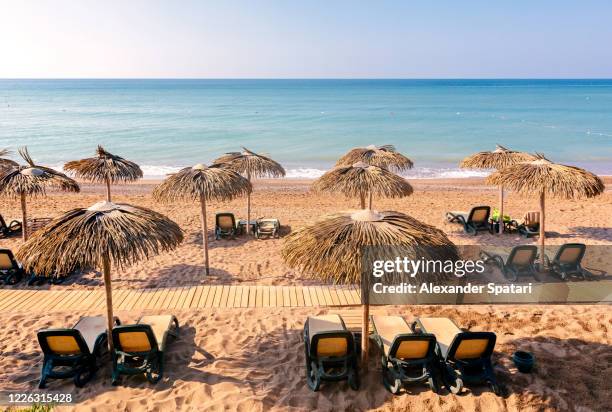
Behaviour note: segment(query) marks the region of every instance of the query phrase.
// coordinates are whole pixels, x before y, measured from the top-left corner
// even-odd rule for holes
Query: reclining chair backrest
[[[2,215],[0,213],[0,231],[8,229],[8,228],[4,219]]]
[[[233,214],[231,213],[219,213],[217,214],[216,215],[216,223],[218,227],[225,231],[227,231],[231,230],[235,228],[235,218]]]
[[[0,249],[0,271],[5,271],[18,268],[18,265],[11,250],[7,249]]]
[[[454,361],[471,360],[486,358],[488,358],[492,355],[496,340],[496,335],[491,332],[462,332],[457,334],[450,345],[446,359]]]
[[[562,264],[567,265],[578,265],[581,261],[584,255],[587,247],[583,244],[577,243],[568,243],[561,246],[556,255],[554,260]]]
[[[540,225],[540,212],[536,211],[528,211],[530,212],[525,213],[523,220],[525,226],[531,227],[532,228]]]
[[[535,261],[537,254],[538,250],[536,246],[532,245],[521,245],[513,248],[508,258],[507,265],[514,265],[522,267],[532,265]]]
[[[328,332],[321,332],[317,333],[311,337],[311,355],[319,357],[336,357],[347,356],[353,353],[354,344],[353,335],[348,331],[332,331]]]
[[[473,208],[472,208],[469,214],[468,219],[468,223],[470,222],[482,224],[483,223],[487,223],[489,219],[490,213],[490,206],[478,206]]]
[[[389,351],[389,357],[393,357],[399,359],[411,360],[420,359],[428,359],[433,358],[436,344],[436,339],[434,335],[430,334],[400,334],[395,337]]]
[[[158,350],[158,344],[151,326],[146,324],[136,324],[132,325],[124,325],[113,327],[112,334],[113,342],[116,349],[128,353],[144,353]]]
[[[38,332],[37,334],[40,346],[45,354],[52,354],[58,356],[62,356],[87,355],[91,354],[86,342],[80,332],[75,329],[46,329]]]
[[[274,230],[277,226],[278,224],[278,220],[274,219],[259,219],[257,222],[258,229],[262,231],[270,231]]]

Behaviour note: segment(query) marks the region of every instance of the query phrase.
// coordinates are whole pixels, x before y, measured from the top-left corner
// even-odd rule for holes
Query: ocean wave
[[[417,167],[401,174],[404,178],[413,179],[457,178],[486,177],[490,173],[489,171],[461,169],[455,168]],[[145,179],[157,179],[164,178],[169,174],[176,173],[182,167],[158,165],[140,165]],[[323,175],[328,169],[323,169],[306,167],[290,168],[286,172],[286,178],[291,179],[315,179]],[[63,163],[50,166],[58,170],[63,170]]]

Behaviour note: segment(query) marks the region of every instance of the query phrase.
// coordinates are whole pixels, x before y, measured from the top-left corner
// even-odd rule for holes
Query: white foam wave
[[[305,178],[312,179],[317,178],[323,175],[327,170],[323,170],[314,168],[298,168],[292,169],[287,170],[286,175],[287,178]]]

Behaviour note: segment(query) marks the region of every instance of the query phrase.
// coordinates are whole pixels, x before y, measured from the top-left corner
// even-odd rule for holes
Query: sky
[[[79,0],[0,0],[0,78],[612,78],[612,1],[519,0],[513,1],[426,1],[409,0],[387,1],[332,1],[253,0],[249,1]]]

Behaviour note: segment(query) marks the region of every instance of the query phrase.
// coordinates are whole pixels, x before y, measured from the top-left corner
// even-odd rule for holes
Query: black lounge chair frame
[[[454,338],[445,356],[443,354],[439,344],[436,345],[436,355],[438,359],[443,381],[448,390],[454,394],[460,393],[465,383],[470,384],[477,384],[484,383],[488,384],[495,394],[499,396],[503,393],[494,373],[491,359],[496,341],[496,335],[492,332],[460,332]],[[480,357],[472,359],[457,359],[455,356],[460,344],[463,340],[474,340],[477,339],[487,339],[488,343],[486,349]],[[420,330],[425,331],[418,319],[416,322]]]
[[[307,380],[307,384],[312,391],[318,391],[322,381],[336,381],[347,380],[350,387],[354,390],[358,390],[360,385],[357,360],[357,348],[353,334],[349,331],[340,331],[320,332],[313,336],[311,341],[308,328],[308,322],[305,323],[303,336],[305,345],[305,356]],[[344,356],[318,356],[316,348],[319,340],[326,338],[346,338],[347,342],[347,354]],[[343,319],[341,324],[345,325]]]
[[[22,223],[18,221],[14,220],[7,225],[2,215],[0,213],[0,237],[8,237],[14,234],[19,234],[22,230]]]
[[[487,231],[492,234],[492,227],[489,220],[490,218],[490,210],[491,210],[489,206],[476,206],[471,209],[466,220],[463,215],[457,215],[447,211],[446,218],[449,223],[458,223],[462,224],[465,232],[472,235],[476,236],[479,231]],[[473,218],[474,214],[480,210],[486,210],[486,217],[484,221],[478,222],[474,221]]]
[[[538,253],[537,247],[533,245],[520,245],[520,246],[513,247],[505,263],[501,255],[491,254],[483,250],[480,254],[485,263],[493,263],[499,267],[506,279],[513,282],[517,280],[519,276],[532,276],[537,281],[541,280],[537,273],[535,260],[536,261]],[[523,250],[528,250],[532,252],[532,257],[528,265],[520,265],[514,262],[516,255]]]
[[[20,282],[24,276],[25,272],[21,266],[19,265],[10,249],[0,249],[0,254],[7,255],[12,264],[12,268],[8,269],[0,269],[0,281],[8,285],[14,285]]]
[[[384,386],[393,394],[397,394],[403,385],[415,383],[427,382],[434,393],[439,393],[439,388],[435,368],[437,358],[435,354],[436,343],[436,339],[433,334],[421,333],[411,333],[399,334],[394,338],[393,343],[389,350],[389,357],[385,354],[383,341],[374,328],[373,338],[381,352],[381,357],[383,381]],[[408,360],[397,359],[395,355],[401,344],[406,341],[425,341],[429,342],[429,348],[426,357],[422,359]],[[416,370],[421,367],[423,372],[419,375],[409,374],[414,370]]]
[[[100,334],[96,339],[93,352],[90,352],[87,344],[78,329],[62,328],[60,329],[50,329],[40,330],[37,334],[39,343],[44,354],[43,364],[38,389],[44,389],[49,378],[58,379],[65,379],[72,378],[76,387],[82,387],[94,377],[99,367],[98,360],[102,355],[103,349],[107,349],[108,335],[107,330]],[[51,336],[72,336],[76,341],[81,353],[70,355],[59,355],[53,352],[49,346],[47,340]],[[115,325],[120,325],[119,318],[114,318]],[[57,367],[67,367],[63,370],[56,370]]]
[[[150,383],[154,384],[158,382],[162,379],[164,370],[164,353],[160,348],[151,326],[147,324],[133,324],[131,325],[122,325],[114,328],[112,333],[114,348],[114,352],[112,355],[113,367],[111,383],[117,386],[121,375],[138,375],[145,374],[146,378]],[[121,350],[121,345],[119,339],[119,332],[143,332],[147,335],[151,348],[149,351],[141,352],[126,352]],[[176,317],[172,315],[172,321],[174,325],[174,329],[170,328],[164,334],[163,341],[160,347],[165,349],[168,337],[176,339],[179,337],[179,324]]]
[[[233,213],[217,213],[215,216],[215,239],[218,240],[222,238],[229,238],[234,239],[237,233],[236,222],[235,217]],[[232,227],[230,230],[226,230],[220,227],[219,220],[222,217],[231,217],[232,223]]]
[[[545,255],[545,261],[550,271],[553,275],[557,276],[562,280],[567,280],[572,276],[576,276],[584,280],[591,278],[592,274],[581,266],[581,262],[586,252],[586,245],[581,243],[566,243],[560,247],[552,261]],[[563,252],[569,248],[576,248],[580,249],[578,257],[574,262],[564,263],[560,262],[560,258]]]

